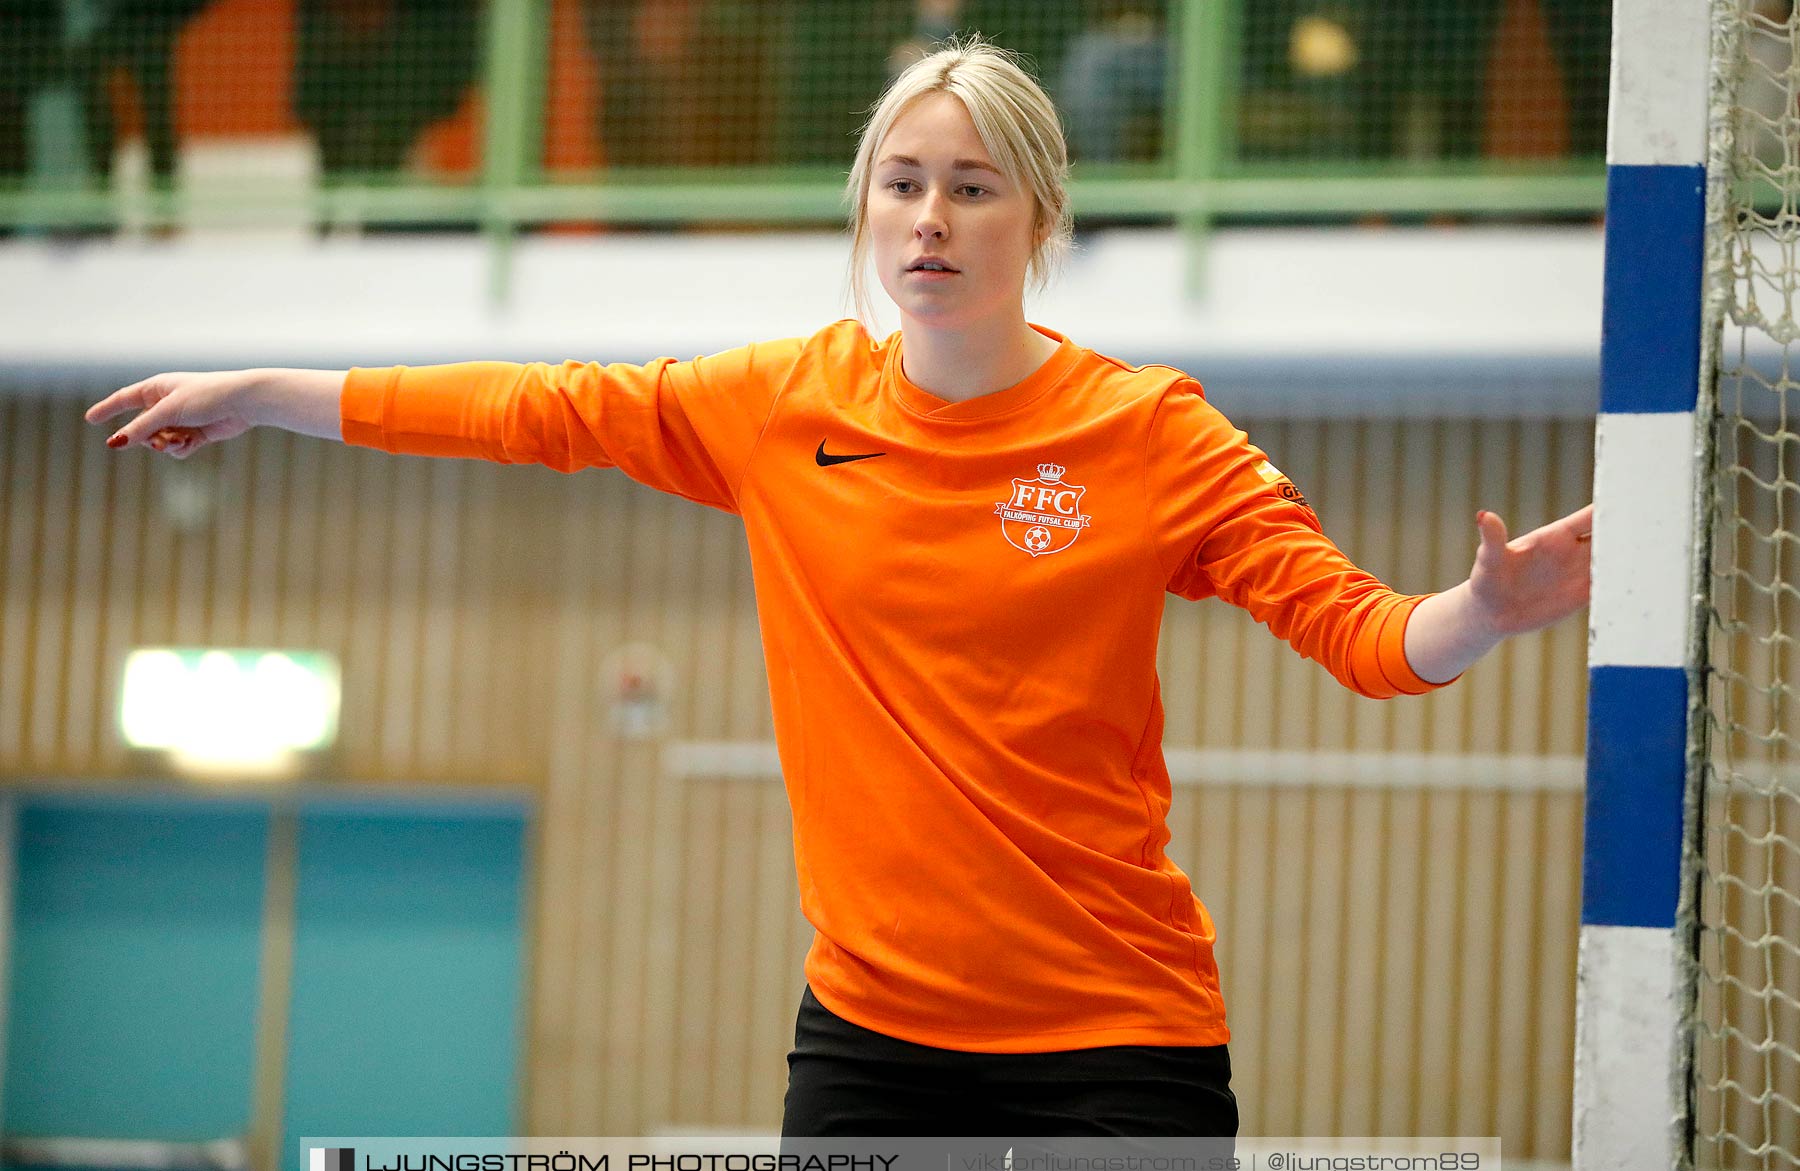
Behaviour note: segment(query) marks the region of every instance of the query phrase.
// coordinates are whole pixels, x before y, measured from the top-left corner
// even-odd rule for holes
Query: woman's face
[[[960,98],[940,91],[919,99],[896,120],[876,153],[866,210],[873,257],[882,286],[908,321],[956,329],[999,315],[1019,315],[1029,258],[1036,242],[1034,201],[1030,193],[1009,181],[990,158]],[[945,271],[921,267],[935,260]]]

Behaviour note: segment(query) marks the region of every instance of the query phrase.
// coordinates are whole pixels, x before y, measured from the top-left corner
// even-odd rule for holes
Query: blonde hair
[[[1028,277],[1038,289],[1044,286],[1071,246],[1072,218],[1067,191],[1068,153],[1062,126],[1052,100],[1022,66],[1016,55],[976,36],[951,39],[898,74],[874,106],[863,130],[846,188],[852,249],[849,287],[857,315],[865,322],[873,322],[865,279],[869,246],[867,203],[876,152],[894,124],[918,99],[942,91],[960,99],[990,157],[1008,178],[1033,196],[1036,210],[1034,228],[1038,241],[1028,262]]]

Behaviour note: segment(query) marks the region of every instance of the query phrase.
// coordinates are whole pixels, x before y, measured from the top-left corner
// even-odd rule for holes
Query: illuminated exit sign
[[[140,749],[169,751],[177,763],[203,771],[283,772],[297,765],[301,754],[329,747],[336,739],[341,689],[337,662],[325,653],[287,650],[207,648],[146,648],[132,651],[126,660],[120,704],[120,728],[127,744]]]

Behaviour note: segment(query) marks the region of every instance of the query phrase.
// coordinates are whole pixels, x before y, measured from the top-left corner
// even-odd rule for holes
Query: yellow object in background
[[[1344,26],[1326,17],[1310,15],[1298,19],[1291,28],[1289,50],[1290,64],[1295,73],[1308,77],[1332,77],[1344,75],[1358,64],[1359,52],[1355,40]]]

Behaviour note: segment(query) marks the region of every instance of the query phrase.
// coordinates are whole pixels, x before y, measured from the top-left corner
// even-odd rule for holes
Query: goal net
[[[1800,649],[1800,378],[1796,294],[1800,281],[1800,51],[1793,0],[1714,0],[1708,271],[1713,379],[1702,379],[1701,420],[1709,420],[1712,455],[1708,479],[1707,615],[1697,657],[1705,672],[1692,749],[1688,885],[1681,925],[1694,945],[1693,1053],[1690,1087],[1695,1165],[1724,1168],[1800,1168],[1800,748]]]

